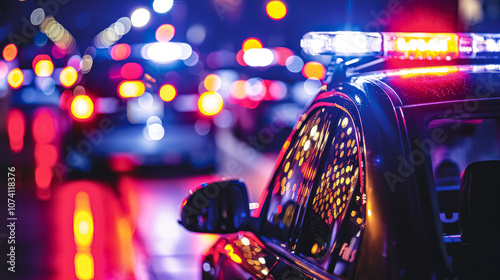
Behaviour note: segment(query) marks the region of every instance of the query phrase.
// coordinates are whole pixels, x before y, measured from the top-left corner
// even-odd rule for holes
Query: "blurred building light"
[[[92,254],[91,254],[87,252],[77,252],[75,256],[75,273],[76,277],[80,280],[87,280],[94,279],[94,260]]]
[[[154,0],[153,4],[153,8],[155,12],[160,13],[165,13],[167,12],[172,8],[173,4],[173,0]]]
[[[123,34],[120,35],[124,35],[126,34],[130,31],[132,24],[131,26],[131,22],[130,18],[126,17],[123,17],[119,19],[118,18],[117,23],[120,23],[124,28]]]
[[[44,165],[38,165],[35,169],[35,182],[38,188],[45,189],[49,188],[53,175],[52,167]]]
[[[56,46],[62,50],[64,50],[64,54],[70,53],[74,50],[76,46],[76,42],[73,36],[58,22],[51,16],[46,16],[42,22],[39,26],[41,31],[42,32],[47,35],[47,36]]]
[[[233,82],[230,88],[230,92],[231,96],[237,99],[243,99],[246,97],[245,88],[245,81],[243,80],[236,80],[238,81]]]
[[[80,71],[81,69],[81,60],[82,60],[80,56],[78,55],[73,55],[68,59],[67,66],[69,66],[73,67],[76,71]]]
[[[94,106],[93,102],[89,96],[85,95],[78,95],[73,98],[70,109],[73,117],[79,120],[83,120],[88,119],[92,116],[94,110]]]
[[[316,95],[320,90],[322,86],[322,82],[315,77],[311,77],[313,78],[308,78],[304,83],[304,89],[306,93],[312,96]]]
[[[112,59],[118,61],[127,59],[130,56],[131,52],[131,46],[125,43],[120,43],[122,44],[117,44],[112,47],[109,51],[110,54]]]
[[[286,61],[286,66],[289,71],[293,73],[297,73],[301,72],[302,68],[303,68],[304,64],[303,60],[299,56],[293,55],[289,57],[288,57]]]
[[[62,85],[67,88],[71,87],[74,85],[78,78],[78,73],[75,68],[72,67],[72,66],[68,66],[61,70],[59,77],[61,85]]]
[[[143,74],[143,67],[139,64],[134,62],[130,62],[123,65],[120,69],[120,74],[123,79],[133,80],[135,79],[139,79]]]
[[[8,65],[6,63],[2,61],[0,61],[0,79],[4,79],[7,75],[9,71],[8,72],[9,68]]]
[[[144,82],[138,80],[134,80],[132,81],[125,81],[120,83],[118,87],[118,91],[119,95],[123,98],[127,98],[138,97],[145,93],[145,86]]]
[[[197,104],[199,100],[199,95],[197,94],[185,94],[177,96],[173,102],[173,106],[176,111],[181,112],[193,112],[197,111]]]
[[[7,79],[8,83],[11,88],[15,89],[19,88],[22,84],[24,80],[24,75],[22,71],[18,68],[15,68],[10,71],[7,77]]]
[[[35,83],[40,90],[46,95],[48,96],[53,94],[56,90],[56,84],[53,78],[49,77],[38,77],[36,78],[35,79]]]
[[[187,41],[195,45],[199,45],[203,43],[205,39],[206,35],[206,29],[203,25],[199,24],[195,24],[195,25],[190,26],[188,30],[187,29],[186,37]]]
[[[40,77],[47,77],[51,76],[54,70],[54,66],[51,60],[39,60],[36,64],[34,70],[36,75]]]
[[[92,67],[93,63],[93,59],[91,55],[87,54],[82,57],[81,66],[81,72],[82,74],[86,74],[89,73]]]
[[[247,80],[244,85],[245,89],[246,96],[250,99],[254,101],[258,101],[262,100],[265,96],[266,92],[266,88],[265,87],[264,82],[262,79],[253,77]]]
[[[175,28],[173,25],[169,24],[163,24],[158,27],[155,33],[155,37],[157,41],[162,42],[167,42],[171,40],[174,37],[175,33]]]
[[[232,112],[226,109],[223,109],[219,114],[214,117],[214,123],[217,127],[222,128],[228,128],[233,126],[234,124],[234,118]]]
[[[194,127],[197,134],[201,136],[207,135],[210,131],[211,130],[211,126],[210,122],[206,119],[204,118],[200,118],[195,122]]]
[[[281,100],[285,98],[287,94],[287,86],[284,82],[280,81],[273,81],[269,87],[269,93],[272,99],[277,100]]]
[[[243,58],[245,62],[248,66],[257,67],[264,67],[268,66],[272,64],[274,60],[274,54],[270,49],[264,48],[253,48],[255,49],[250,49],[244,52]]]
[[[45,18],[45,13],[43,9],[44,8],[38,8],[34,10],[33,11],[30,16],[30,22],[34,25],[36,26],[41,24]]]
[[[150,93],[146,92],[138,98],[137,101],[139,105],[142,109],[147,109],[151,108],[154,102],[153,96]]]
[[[190,67],[194,66],[198,63],[199,59],[199,57],[198,53],[194,52],[192,52],[191,56],[190,56],[185,60],[183,61],[185,65]]]
[[[166,102],[170,102],[171,101],[176,97],[177,93],[176,89],[173,85],[167,84],[166,84],[162,86],[159,91],[159,95],[162,100]]]
[[[143,8],[138,8],[132,13],[131,18],[130,16],[132,26],[139,28],[145,26],[149,21],[151,16],[149,11],[147,9]]]
[[[293,55],[293,51],[287,48],[283,47],[278,47],[273,49],[274,54],[276,63],[282,66],[286,66],[286,61],[289,57]]]
[[[8,133],[11,150],[15,153],[21,152],[23,148],[24,144],[25,126],[25,120],[21,110],[17,109],[12,109],[9,113],[7,117],[7,133]]]
[[[220,77],[216,74],[210,74],[206,76],[203,83],[206,90],[208,91],[212,91],[214,92],[219,90],[222,84],[222,81]]]
[[[7,61],[11,61],[15,59],[17,55],[18,51],[17,47],[13,44],[12,43],[5,46],[2,52],[3,58],[3,59]]]
[[[121,39],[123,35],[127,34],[130,30],[131,26],[131,22],[129,18],[123,17],[117,21],[113,23],[108,27],[99,33],[94,39],[94,43],[97,48],[107,48],[115,44],[119,40]]]
[[[243,50],[246,51],[250,49],[261,48],[263,47],[263,45],[261,41],[259,39],[251,37],[252,38],[248,38],[243,42],[242,47]]]
[[[35,150],[34,154],[35,158],[35,163],[38,165],[42,165],[52,167],[56,165],[58,156],[58,152],[56,147],[54,145],[50,144],[36,144],[35,146]]]
[[[266,6],[266,10],[268,17],[274,20],[279,20],[283,19],[286,15],[287,11],[287,8],[283,2],[279,1],[270,1]]]
[[[325,77],[326,73],[326,71],[325,67],[320,63],[315,61],[311,61],[307,63],[303,66],[302,73],[305,78],[317,78],[315,79],[321,80]]]
[[[215,92],[204,92],[200,97],[198,103],[198,107],[200,111],[203,115],[210,116],[216,115],[217,114],[222,110],[223,106],[223,99],[221,95],[219,93]]]
[[[168,42],[158,42],[144,45],[141,50],[141,55],[144,59],[151,60],[158,63],[169,63],[181,59],[186,59],[190,57],[192,53],[192,48],[188,44]]]
[[[95,109],[96,113],[103,114],[111,114],[117,112],[119,107],[119,103],[117,99],[112,97],[100,97],[96,99]]]
[[[165,131],[162,125],[158,123],[154,123],[150,125],[149,125],[146,127],[148,131],[148,135],[151,140],[156,140],[154,141],[160,140],[164,137]]]

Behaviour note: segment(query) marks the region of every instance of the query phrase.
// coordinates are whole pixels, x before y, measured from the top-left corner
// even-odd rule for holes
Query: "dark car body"
[[[460,233],[446,229],[450,220],[440,201],[443,191],[452,190],[457,201],[450,199],[458,210],[458,189],[439,186],[439,180],[433,174],[430,146],[440,144],[447,135],[439,130],[425,131],[431,121],[445,119],[458,120],[467,126],[468,120],[492,118],[497,122],[500,115],[500,71],[497,65],[476,66],[452,66],[436,70],[432,67],[415,70],[392,70],[353,76],[342,83],[325,86],[302,116],[284,146],[276,165],[276,170],[267,190],[263,192],[258,208],[252,215],[251,225],[239,232],[222,237],[206,255],[203,265],[203,279],[442,279],[469,278],[458,272],[463,268],[459,260],[461,249]],[[289,155],[295,155],[293,143],[305,143],[314,138],[303,138],[301,131],[318,111],[332,113],[326,116],[332,123],[325,137],[333,142],[319,145],[317,158],[301,168],[302,175],[298,200],[281,204],[296,174],[289,175]],[[339,157],[341,162],[346,162],[345,176],[328,169],[329,163],[338,164],[332,158]],[[341,179],[341,183],[333,186],[334,193],[323,190],[328,178]],[[358,150],[357,155],[347,161],[342,161],[343,151],[338,156],[336,143],[343,147],[346,142],[346,159]],[[352,178],[351,191],[340,188],[352,173],[353,165],[356,170]],[[344,142],[339,138],[348,137],[343,129],[354,128],[355,137]],[[470,278],[482,278],[481,266],[475,266]],[[334,210],[319,218],[314,216],[323,212],[329,206]],[[332,229],[324,226],[333,219],[335,225]],[[500,159],[493,152],[487,160]],[[344,193],[344,199],[332,203],[332,197],[341,198]],[[324,232],[332,234],[325,242]],[[275,203],[281,192],[280,203]],[[315,122],[321,126],[323,120]]]

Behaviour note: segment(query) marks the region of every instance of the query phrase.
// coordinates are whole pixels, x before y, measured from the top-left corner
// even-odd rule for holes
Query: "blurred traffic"
[[[355,31],[492,32],[499,26],[500,4],[494,1],[465,0],[427,1],[280,1],[211,0],[203,1],[168,0],[124,1],[19,0],[0,2],[0,165],[6,175],[8,167],[15,167],[15,191],[0,194],[2,208],[9,198],[14,199],[17,219],[15,261],[16,273],[9,272],[9,256],[3,261],[10,248],[7,229],[0,230],[1,279],[200,279],[202,256],[219,237],[215,235],[194,235],[177,224],[180,204],[192,188],[202,183],[227,178],[242,178],[248,187],[251,210],[257,208],[260,194],[267,186],[278,154],[304,109],[325,84],[330,57],[326,55],[314,56],[301,50],[300,40],[308,31],[351,30]],[[0,220],[7,221],[7,212],[0,208]]]

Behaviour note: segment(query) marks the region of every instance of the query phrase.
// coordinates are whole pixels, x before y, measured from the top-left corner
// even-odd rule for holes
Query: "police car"
[[[225,233],[205,256],[202,266],[204,279],[491,279],[500,274],[499,260],[500,236],[498,209],[500,193],[500,65],[493,64],[500,56],[500,34],[312,32],[303,37],[301,44],[307,54],[333,56],[323,88],[303,114],[283,147],[273,176],[254,211],[250,211],[245,184],[239,179],[200,185],[183,203],[180,223],[191,232]],[[399,68],[406,63],[412,67]]]

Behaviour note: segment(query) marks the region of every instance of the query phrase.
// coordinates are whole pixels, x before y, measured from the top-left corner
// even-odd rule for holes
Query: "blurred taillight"
[[[24,144],[25,124],[25,120],[23,115],[21,111],[17,109],[12,109],[8,115],[7,124],[7,128],[10,144],[11,150],[16,153],[22,151]]]

